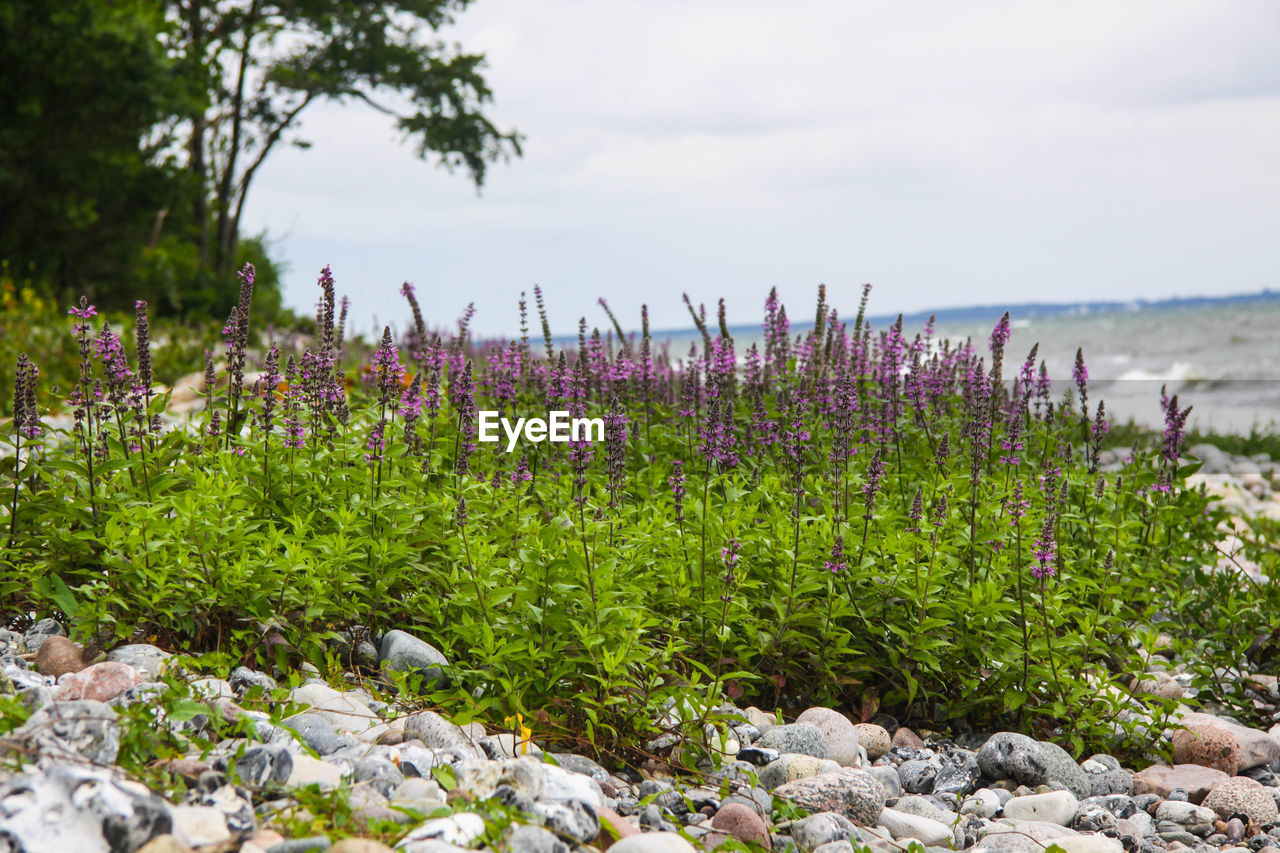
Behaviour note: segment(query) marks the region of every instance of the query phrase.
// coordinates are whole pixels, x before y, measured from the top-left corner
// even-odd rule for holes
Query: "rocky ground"
[[[1059,745],[1008,732],[947,737],[911,730],[882,715],[861,725],[834,709],[810,708],[787,722],[756,708],[724,708],[735,720],[714,734],[724,753],[721,766],[698,777],[673,779],[656,764],[640,772],[605,768],[583,755],[543,752],[536,742],[471,724],[459,727],[440,714],[377,701],[354,680],[331,686],[317,675],[288,691],[287,701],[302,709],[282,720],[262,710],[262,696],[278,689],[271,676],[239,667],[218,677],[187,677],[208,712],[155,718],[185,737],[211,736],[210,716],[244,720],[250,737],[228,738],[163,765],[177,786],[155,790],[127,777],[116,764],[138,707],[163,707],[170,686],[158,679],[174,658],[152,645],[124,645],[101,655],[79,647],[50,619],[21,634],[0,630],[0,694],[15,694],[31,717],[0,738],[0,851],[274,853],[371,853],[394,846],[409,853],[436,853],[479,848],[550,853],[597,848],[623,853],[681,853],[739,842],[798,853],[850,853],[855,845],[895,852],[916,841],[929,848],[1034,853],[1054,843],[1069,853],[1216,851],[1280,853],[1280,691],[1275,673],[1224,672],[1249,691],[1260,714],[1275,723],[1268,732],[1181,705],[1174,726],[1152,719],[1151,734],[1171,749],[1173,763],[1125,767],[1109,754],[1077,761]],[[1204,444],[1190,450],[1205,463],[1192,484],[1203,483],[1235,517],[1280,517],[1280,467],[1265,457],[1237,458]],[[367,667],[435,674],[448,661],[425,640],[393,630],[353,650]],[[1130,693],[1190,703],[1196,694],[1171,648],[1156,643],[1146,675],[1117,700],[1130,704],[1130,718],[1146,713]],[[340,807],[350,816],[341,833],[296,837],[313,811]],[[1239,556],[1239,529],[1224,530],[1222,569],[1265,579],[1264,569]],[[652,752],[680,747],[671,737],[647,745]],[[1117,450],[1103,461],[1117,466],[1124,456]]]
[[[248,721],[252,737],[229,738],[164,765],[184,785],[160,793],[129,779],[116,766],[130,706],[162,704],[168,685],[156,679],[174,660],[154,645],[124,645],[92,660],[49,619],[21,634],[0,631],[0,692],[15,693],[32,716],[0,740],[0,851],[98,851],[292,853],[309,850],[361,853],[390,849],[377,836],[410,853],[439,853],[474,848],[555,853],[592,847],[622,853],[681,853],[738,841],[778,850],[849,853],[857,844],[879,851],[903,850],[914,840],[930,848],[1032,853],[1055,843],[1069,853],[1213,851],[1280,853],[1280,724],[1269,733],[1188,708],[1169,731],[1174,764],[1127,768],[1109,754],[1076,761],[1059,745],[1008,732],[947,738],[898,726],[886,715],[860,725],[834,709],[810,708],[788,722],[756,708],[722,709],[736,716],[719,734],[723,764],[698,777],[675,780],[659,769],[612,772],[583,755],[543,752],[534,740],[453,723],[440,714],[385,704],[353,685],[334,687],[315,677],[289,691],[288,700],[302,709],[282,720],[252,707],[277,685],[269,675],[240,667],[220,678],[190,677],[192,692],[208,705],[208,713],[156,720],[188,736],[208,733],[209,714]],[[362,650],[386,669],[432,671],[447,661],[425,640],[394,630]],[[287,836],[308,823],[308,809],[337,808],[337,799],[316,799],[316,791],[330,791],[351,812],[345,838]],[[1135,689],[1173,698],[1182,690],[1177,661],[1159,649],[1151,655],[1151,673]],[[1277,717],[1280,700],[1275,675],[1241,673],[1262,712]],[[670,737],[649,747],[671,749]]]

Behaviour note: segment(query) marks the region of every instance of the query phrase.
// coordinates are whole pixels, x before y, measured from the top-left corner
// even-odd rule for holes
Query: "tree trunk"
[[[201,268],[209,268],[209,228],[207,202],[207,168],[204,156],[204,138],[207,127],[205,114],[202,110],[191,117],[192,127],[188,145],[189,169],[194,176],[198,185],[193,202],[193,219],[199,230],[198,243]],[[204,47],[202,12],[203,0],[191,0],[187,10],[187,24],[190,36],[191,54],[197,64],[202,63]]]
[[[244,190],[237,186],[236,171],[241,146],[244,100],[247,72],[250,62],[250,48],[258,11],[258,1],[254,1],[245,17],[242,43],[232,108],[232,129],[226,162],[220,178],[217,194],[218,222],[217,228],[218,250],[217,272],[220,280],[227,280],[233,271],[237,238],[236,230],[238,216],[233,218],[232,207],[237,203],[233,196]]]

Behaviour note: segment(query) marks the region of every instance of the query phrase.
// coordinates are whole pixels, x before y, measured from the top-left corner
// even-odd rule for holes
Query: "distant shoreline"
[[[1167,310],[1261,303],[1280,303],[1280,290],[1266,289],[1249,293],[1214,296],[1173,297],[1155,300],[1123,300],[1058,303],[1049,302],[993,303],[971,306],[946,307],[901,313],[906,326],[920,326],[932,316],[939,325],[988,321],[994,324],[1007,309],[1015,319],[1040,319],[1056,317],[1083,317],[1135,311]],[[651,337],[656,340],[700,338],[700,334],[694,326],[651,330]],[[759,323],[728,325],[731,335],[744,337],[758,334],[761,328]],[[866,321],[876,328],[883,328],[897,321],[898,313],[867,315]],[[796,332],[812,329],[813,319],[799,319],[792,317],[791,328]],[[577,343],[577,334],[553,336],[553,342],[571,344]]]

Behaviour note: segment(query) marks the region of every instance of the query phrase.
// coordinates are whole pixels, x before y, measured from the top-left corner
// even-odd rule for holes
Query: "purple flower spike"
[[[824,564],[825,569],[835,574],[845,571],[848,567],[844,551],[844,541],[842,535],[837,535],[834,540],[829,559]]]
[[[1056,519],[1051,511],[1047,514],[1039,535],[1036,539],[1033,546],[1033,552],[1036,562],[1032,567],[1031,572],[1034,577],[1041,579],[1051,577],[1055,574],[1056,544],[1054,527]]]

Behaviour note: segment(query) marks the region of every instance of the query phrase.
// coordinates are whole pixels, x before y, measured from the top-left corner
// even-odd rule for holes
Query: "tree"
[[[519,155],[521,138],[515,131],[500,132],[481,110],[493,97],[481,73],[484,58],[447,45],[434,35],[470,4],[470,0],[175,0],[171,6],[178,28],[170,50],[182,59],[183,77],[206,95],[185,118],[187,165],[195,183],[207,191],[195,195],[191,214],[200,261],[222,281],[229,278],[235,263],[240,219],[251,184],[269,155],[281,144],[308,145],[293,135],[306,108],[322,100],[363,102],[388,115],[416,146],[418,155],[452,169],[464,168],[479,189],[489,163]]]
[[[164,115],[186,110],[159,37],[166,24],[162,10],[148,0],[3,0],[0,4],[0,194],[0,258],[10,262],[15,273],[51,285],[63,295],[85,291],[98,296],[123,283],[144,247],[157,240],[161,211],[175,203],[188,204],[180,168],[161,154],[166,140],[151,133]]]

